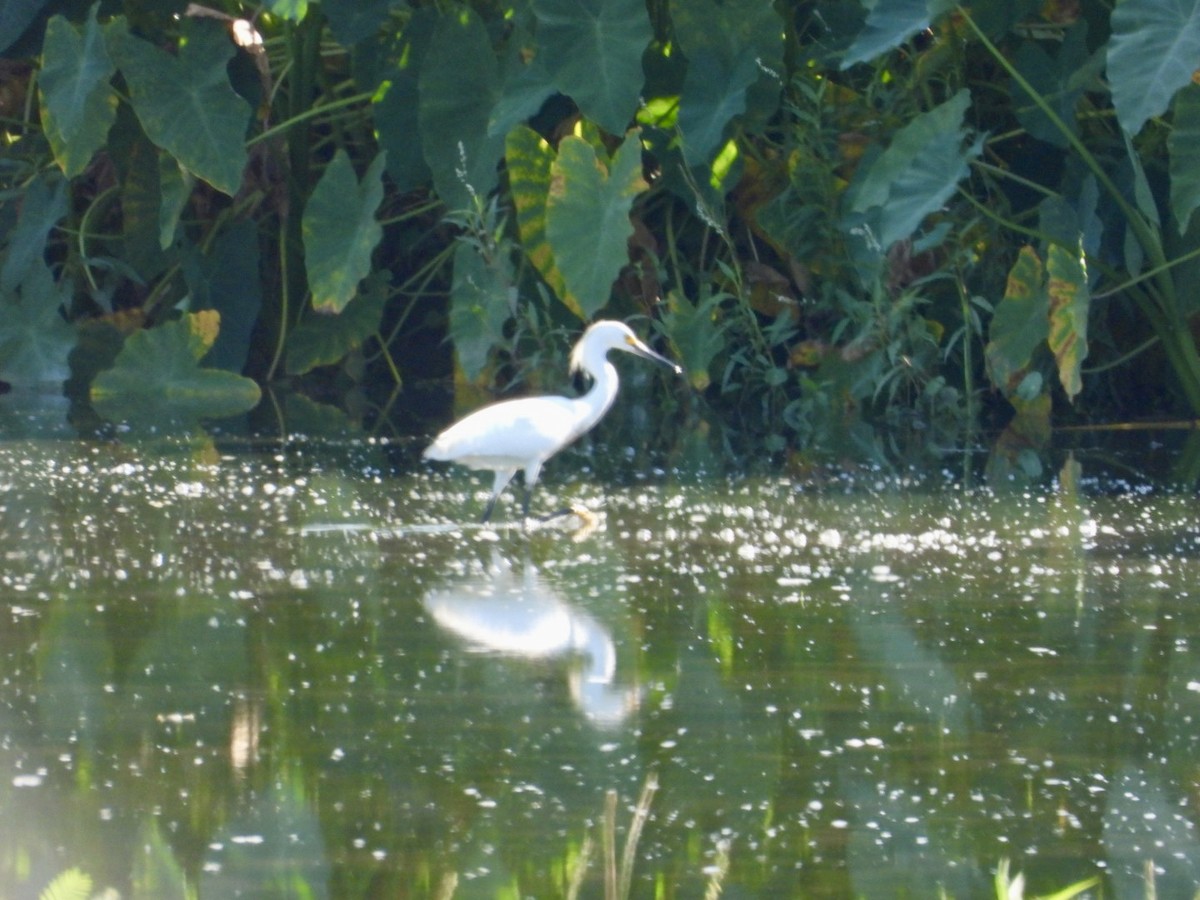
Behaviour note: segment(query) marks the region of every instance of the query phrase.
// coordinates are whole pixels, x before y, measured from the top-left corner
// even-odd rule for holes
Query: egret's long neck
[[[575,434],[579,435],[593,427],[604,415],[614,402],[619,388],[619,379],[615,366],[603,359],[598,366],[584,366],[593,381],[592,387],[575,402],[581,405],[583,411],[577,424]]]

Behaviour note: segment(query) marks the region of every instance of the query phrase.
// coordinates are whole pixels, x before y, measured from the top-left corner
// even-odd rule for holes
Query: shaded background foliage
[[[704,439],[733,450],[827,447],[877,454],[919,433],[922,445],[969,442],[980,424],[998,427],[1002,466],[1047,439],[1052,422],[1194,414],[1200,407],[1200,363],[1192,333],[1200,176],[1200,91],[1191,78],[1200,43],[1200,0],[1126,0],[1114,8],[1092,0],[958,6],[941,0],[779,0],[543,0],[476,4],[278,0],[263,5],[30,1],[5,5],[0,27],[4,64],[0,292],[0,376],[12,384],[65,382],[81,426],[132,419],[157,395],[184,420],[241,413],[259,403],[259,385],[297,385],[325,411],[381,430],[432,428],[418,384],[453,373],[459,405],[560,381],[566,349],[586,321],[600,315],[634,320],[686,366],[692,391],[661,383],[662,441],[697,416],[713,430]]]

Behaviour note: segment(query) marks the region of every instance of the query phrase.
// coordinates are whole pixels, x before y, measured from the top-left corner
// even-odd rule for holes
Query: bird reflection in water
[[[435,590],[426,595],[422,603],[437,625],[463,639],[474,649],[507,657],[530,660],[577,659],[569,673],[569,688],[574,704],[592,724],[601,727],[616,727],[638,706],[637,688],[615,685],[616,651],[610,631],[588,614],[572,607],[549,585],[543,581],[536,566],[526,560],[520,575],[496,552],[487,572],[460,583]]]

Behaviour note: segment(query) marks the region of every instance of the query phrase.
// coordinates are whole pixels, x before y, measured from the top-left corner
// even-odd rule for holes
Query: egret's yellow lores
[[[620,350],[665,364],[681,375],[682,369],[647,346],[625,324],[617,321],[599,321],[590,326],[571,351],[570,372],[584,371],[592,378],[592,386],[582,397],[544,396],[501,401],[470,414],[440,433],[424,453],[425,459],[456,462],[472,468],[494,471],[494,485],[482,519],[488,521],[500,495],[519,469],[524,471],[525,492],[523,508],[527,517],[531,494],[542,467],[549,457],[591,429],[604,415],[616,398],[619,386],[618,372],[606,358],[609,350]]]

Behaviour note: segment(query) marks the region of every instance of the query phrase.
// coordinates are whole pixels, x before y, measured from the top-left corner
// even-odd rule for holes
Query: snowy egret
[[[682,369],[645,345],[625,324],[617,321],[599,321],[590,326],[571,351],[570,372],[585,371],[594,384],[582,397],[544,396],[501,401],[470,414],[442,432],[424,452],[425,459],[456,462],[472,468],[494,471],[494,484],[482,521],[488,521],[498,498],[519,469],[524,471],[525,491],[523,511],[528,516],[531,493],[545,461],[593,427],[613,404],[620,384],[617,369],[606,359],[609,350],[620,350],[668,365],[679,375]]]

